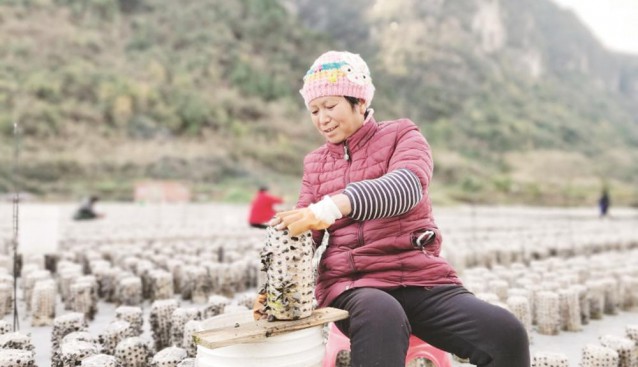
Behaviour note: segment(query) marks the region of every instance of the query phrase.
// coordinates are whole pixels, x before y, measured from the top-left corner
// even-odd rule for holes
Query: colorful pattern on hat
[[[366,63],[359,55],[344,51],[328,51],[316,59],[304,77],[304,84],[300,92],[307,107],[313,99],[320,97],[334,95],[343,96],[349,96],[364,99],[369,107],[373,97],[375,89],[370,76],[370,72]]]

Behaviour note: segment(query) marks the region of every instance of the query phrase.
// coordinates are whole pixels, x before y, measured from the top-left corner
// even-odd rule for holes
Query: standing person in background
[[[607,215],[610,204],[610,199],[609,195],[608,190],[607,188],[604,188],[600,198],[599,199],[598,203],[599,207],[600,217],[606,217]]]
[[[375,91],[366,62],[358,54],[330,51],[320,56],[306,73],[301,91],[313,124],[326,142],[305,157],[301,192],[295,210],[278,213],[270,223],[278,230],[288,229],[291,237],[312,229],[314,244],[320,244],[324,236],[328,236],[328,244],[319,264],[315,294],[319,307],[333,307],[349,311],[349,318],[335,324],[351,341],[352,367],[404,367],[411,333],[438,348],[470,360],[472,364],[483,367],[528,367],[530,363],[528,338],[524,327],[509,311],[479,299],[463,287],[455,271],[440,254],[442,235],[435,222],[428,190],[434,172],[430,147],[416,125],[407,118],[377,123],[370,105]],[[262,295],[256,298],[254,313],[256,318],[262,316]]]
[[[268,193],[268,187],[262,186],[252,200],[248,219],[250,226],[257,228],[267,228],[267,223],[275,214],[274,206],[277,204],[283,203],[283,199]]]
[[[74,214],[73,219],[76,220],[89,220],[93,219],[102,218],[103,214],[95,212],[94,208],[95,202],[99,201],[99,197],[95,196],[91,196],[86,199],[83,202]]]

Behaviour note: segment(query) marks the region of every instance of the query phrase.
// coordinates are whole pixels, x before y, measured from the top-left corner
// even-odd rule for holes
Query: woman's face
[[[351,104],[342,96],[328,96],[317,98],[311,101],[308,107],[311,114],[311,118],[314,125],[322,136],[329,142],[337,144],[342,142],[348,138],[363,125],[366,106],[363,100],[352,108]]]

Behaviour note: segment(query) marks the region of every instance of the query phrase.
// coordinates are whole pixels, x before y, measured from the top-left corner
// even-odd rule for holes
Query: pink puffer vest
[[[428,144],[414,123],[406,119],[378,123],[372,117],[344,143],[338,144],[327,143],[307,155],[304,161],[304,175],[297,207],[305,207],[320,200],[323,196],[341,193],[348,183],[377,178],[389,172],[406,167],[418,176],[423,188],[423,199],[411,210],[399,216],[358,222],[348,218],[341,218],[329,228],[329,244],[321,259],[315,294],[320,306],[327,306],[343,291],[356,287],[373,287],[383,289],[391,289],[403,286],[428,286],[461,283],[452,267],[439,255],[442,237],[432,216],[431,203],[427,192],[433,169],[431,152]],[[436,239],[422,250],[413,245],[412,237],[428,229],[436,232]],[[324,232],[314,231],[315,244],[319,245]]]

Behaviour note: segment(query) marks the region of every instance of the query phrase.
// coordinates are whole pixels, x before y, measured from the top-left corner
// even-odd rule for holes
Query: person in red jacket
[[[252,200],[248,219],[250,226],[258,228],[267,228],[267,222],[272,219],[275,213],[274,206],[277,204],[283,203],[283,199],[268,193],[268,188],[262,186]]]
[[[433,174],[432,154],[428,143],[415,124],[407,119],[377,122],[369,107],[375,91],[367,65],[359,55],[346,52],[329,51],[318,58],[306,73],[301,93],[315,127],[326,143],[305,156],[301,190],[296,209],[278,213],[269,224],[280,230],[287,230],[292,237],[311,229],[316,246],[328,235],[328,243],[318,265],[315,295],[320,307],[330,306],[348,311],[350,317],[335,324],[351,340],[352,367],[404,367],[411,333],[438,348],[468,359],[474,365],[484,367],[528,367],[530,363],[529,341],[524,326],[513,314],[503,308],[481,300],[464,288],[454,269],[440,254],[443,237],[434,219],[428,190]],[[264,295],[259,295],[253,309],[256,318],[262,316]]]

